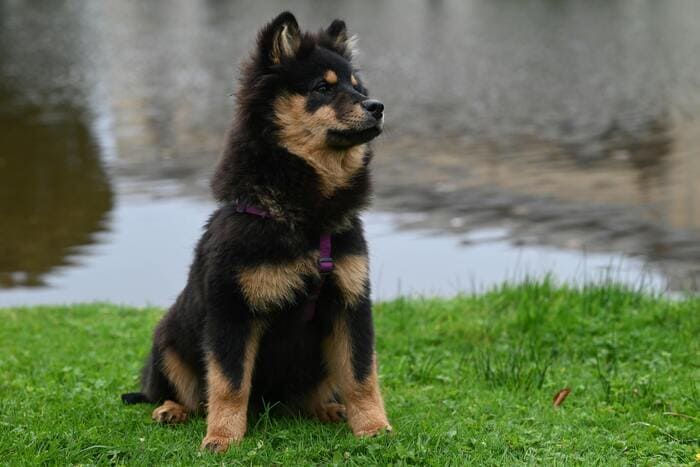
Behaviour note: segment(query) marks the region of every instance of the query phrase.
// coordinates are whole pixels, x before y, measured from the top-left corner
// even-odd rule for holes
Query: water
[[[95,236],[92,244],[74,249],[65,264],[42,276],[42,287],[19,286],[0,292],[0,306],[28,304],[59,304],[94,301],[102,301],[139,306],[152,305],[166,307],[172,304],[185,283],[193,249],[206,219],[214,208],[213,202],[182,198],[153,199],[125,194],[114,207],[106,223],[105,231]],[[611,279],[636,287],[644,283],[653,290],[662,291],[666,286],[664,278],[653,272],[647,272],[641,262],[614,255],[583,255],[545,247],[520,248],[512,246],[503,230],[486,230],[475,232],[463,239],[472,243],[470,247],[461,246],[458,238],[408,230],[397,230],[394,214],[370,212],[364,216],[371,250],[370,263],[374,299],[385,300],[404,295],[449,296],[462,292],[479,292],[507,281],[516,281],[528,277],[542,277],[553,272],[559,279],[580,283]]]
[[[692,0],[660,3],[653,1],[412,1],[303,3],[238,1],[121,2],[117,3],[51,2],[0,1],[0,224],[0,304],[79,301],[102,299],[135,304],[167,304],[179,290],[203,219],[212,208],[206,185],[230,121],[238,66],[249,50],[258,27],[286,7],[294,11],[303,27],[315,29],[340,15],[360,38],[362,75],[387,106],[387,131],[378,142],[374,169],[378,212],[367,217],[376,295],[390,298],[399,290],[442,294],[497,283],[531,268],[538,275],[550,270],[563,279],[577,278],[609,266],[625,274],[619,278],[636,284],[650,270],[650,287],[696,290],[700,281],[700,238],[698,234],[700,113],[700,4]],[[497,232],[497,240],[473,242],[474,233]],[[407,222],[406,213],[422,212],[422,217]],[[425,236],[425,231],[450,233],[442,236]]]

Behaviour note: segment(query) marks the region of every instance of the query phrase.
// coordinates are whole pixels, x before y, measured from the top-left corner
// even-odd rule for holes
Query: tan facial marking
[[[361,122],[365,120],[365,111],[360,104],[353,104],[344,109],[344,119],[348,122]]]
[[[179,402],[183,405],[190,411],[195,411],[198,407],[200,398],[199,393],[198,379],[194,371],[181,358],[173,349],[165,349],[163,356],[163,369],[168,379],[175,388]]]
[[[340,258],[336,261],[333,273],[335,277],[337,285],[341,290],[347,304],[353,306],[361,299],[365,292],[365,288],[368,280],[368,262],[366,256],[358,255],[349,255]]]
[[[324,79],[327,83],[332,84],[337,84],[338,80],[337,74],[332,70],[327,70],[324,75]]]
[[[304,276],[317,275],[318,271],[313,257],[309,256],[292,262],[277,264],[264,264],[249,268],[246,268],[239,272],[238,279],[245,297],[248,302],[255,310],[264,311],[271,306],[292,302],[295,292],[301,289],[304,285]]]
[[[355,76],[353,75],[351,75],[351,83],[353,86],[357,86],[358,84],[358,82]]]
[[[385,411],[383,402],[378,383],[376,356],[375,354],[370,372],[365,381],[356,381],[352,366],[352,357],[350,337],[346,325],[342,320],[337,320],[331,336],[324,341],[324,353],[332,381],[337,387],[341,398],[346,407],[348,422],[355,436],[371,436],[383,429],[391,430]]]
[[[207,434],[202,443],[202,447],[218,452],[226,451],[231,443],[238,443],[245,434],[247,427],[247,414],[251,385],[252,373],[262,331],[260,327],[254,327],[246,344],[243,365],[243,375],[239,389],[233,387],[215,357],[211,354],[207,355],[208,408],[207,421]]]
[[[331,196],[337,189],[347,186],[356,172],[363,166],[363,159],[366,149],[364,144],[341,150],[330,148],[326,145],[326,132],[330,129],[348,129],[347,125],[337,119],[335,112],[330,106],[322,106],[313,113],[307,112],[305,108],[305,99],[302,95],[281,96],[274,103],[276,122],[279,127],[279,143],[290,152],[303,159],[313,167],[321,181],[321,191],[325,197]]]

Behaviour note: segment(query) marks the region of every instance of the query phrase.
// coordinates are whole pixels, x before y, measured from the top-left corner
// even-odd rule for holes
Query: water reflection
[[[251,47],[258,27],[283,9],[293,9],[303,27],[316,28],[342,16],[359,37],[361,70],[372,89],[387,105],[387,132],[379,141],[375,170],[378,206],[387,210],[431,213],[419,226],[461,233],[494,225],[507,226],[511,241],[524,245],[555,245],[575,250],[620,252],[654,261],[672,271],[671,286],[682,289],[700,277],[700,238],[698,234],[700,117],[700,3],[693,0],[658,2],[653,0],[592,2],[537,0],[474,0],[353,2],[333,0],[323,2],[179,0],[144,2],[0,2],[0,139],[9,142],[0,157],[1,212],[8,221],[0,225],[2,284],[40,284],[46,272],[67,261],[77,245],[87,245],[104,224],[112,204],[112,192],[164,196],[208,197],[207,179],[218,157],[231,114],[238,66]],[[51,192],[48,202],[38,202],[39,195]],[[115,215],[114,231],[119,231],[121,217]]]
[[[388,300],[405,294],[434,295],[453,295],[460,292],[479,292],[508,281],[518,281],[528,277],[543,277],[549,272],[560,280],[579,285],[608,279],[657,291],[666,290],[665,278],[652,271],[647,271],[643,262],[618,255],[582,254],[545,247],[515,247],[507,240],[508,234],[504,230],[477,231],[464,238],[470,244],[465,249],[455,237],[431,235],[415,231],[397,231],[394,222],[397,216],[370,212],[364,216],[371,253],[372,294],[375,299]],[[173,303],[185,282],[194,244],[206,219],[214,206],[212,202],[177,199],[152,200],[129,196],[114,209],[114,230],[105,238],[105,242],[94,249],[81,267],[62,270],[50,277],[50,287],[31,291],[21,287],[0,293],[0,307],[36,303],[48,304],[93,301],[97,300],[139,306],[152,305],[166,307]]]
[[[4,150],[0,154],[0,212],[3,216],[0,231],[0,287],[29,286],[43,285],[45,276],[59,266],[66,265],[75,255],[79,247],[92,243],[96,233],[104,229],[107,216],[113,205],[113,198],[109,182],[84,119],[80,112],[65,105],[48,110],[29,106],[18,108],[11,105],[8,93],[0,89],[0,125]]]
[[[6,54],[4,76],[22,80],[25,88],[53,89],[52,98],[84,100],[91,109],[99,104],[113,116],[112,128],[118,145],[117,168],[127,175],[160,179],[202,178],[214,163],[232,112],[234,83],[240,61],[248,54],[258,26],[282,9],[292,7],[304,26],[315,28],[338,16],[346,17],[352,31],[360,36],[360,64],[373,91],[387,104],[389,141],[413,136],[418,141],[459,137],[487,148],[494,142],[517,153],[519,145],[533,139],[558,147],[563,156],[588,161],[606,157],[605,139],[622,135],[632,144],[641,145],[658,122],[672,138],[675,128],[700,114],[700,64],[693,58],[700,45],[700,7],[692,0],[680,1],[662,6],[651,0],[636,2],[514,1],[495,2],[482,0],[407,3],[402,0],[366,3],[333,1],[300,3],[240,1],[224,2],[178,0],[174,2],[112,2],[92,4],[7,4],[0,35]]]

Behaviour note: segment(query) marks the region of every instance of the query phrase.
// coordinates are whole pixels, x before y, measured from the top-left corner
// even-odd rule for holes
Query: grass
[[[404,299],[377,305],[376,314],[381,381],[395,434],[371,439],[354,439],[345,425],[323,425],[299,418],[278,417],[266,412],[252,419],[246,439],[222,457],[197,450],[206,428],[203,419],[195,419],[182,426],[160,427],[150,421],[150,405],[123,406],[118,394],[137,388],[137,376],[153,327],[163,311],[156,309],[134,309],[102,304],[56,307],[0,309],[0,463],[19,464],[286,464],[419,464],[442,465],[535,463],[540,464],[693,464],[700,455],[700,299],[671,300],[639,294],[610,284],[577,290],[544,282],[505,286],[484,295],[450,299]],[[553,395],[566,386],[572,391],[560,408],[553,408]]]

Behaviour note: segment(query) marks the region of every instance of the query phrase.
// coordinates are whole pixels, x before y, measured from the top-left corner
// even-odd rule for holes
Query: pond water
[[[642,262],[618,255],[596,254],[584,255],[548,247],[517,247],[510,243],[504,229],[485,229],[461,238],[413,230],[399,230],[396,223],[402,219],[393,214],[371,212],[364,215],[371,252],[371,276],[374,299],[384,300],[406,295],[450,295],[483,291],[507,281],[515,282],[528,277],[543,277],[550,273],[562,280],[574,282],[614,280],[638,287],[643,285],[657,291],[666,290],[664,277],[647,269]],[[137,306],[152,305],[166,307],[172,304],[185,283],[194,245],[200,235],[202,226],[215,206],[212,202],[183,198],[154,199],[126,195],[117,202],[106,221],[104,231],[94,236],[92,244],[73,249],[64,264],[41,276],[42,287],[17,286],[0,292],[0,306],[34,303],[56,304],[95,301],[106,301]],[[17,282],[26,282],[26,278],[17,276]]]
[[[238,66],[250,49],[259,26],[283,9],[293,9],[303,28],[316,29],[341,16],[360,38],[360,66],[371,89],[387,106],[387,130],[375,146],[376,210],[366,216],[376,297],[389,298],[401,292],[450,294],[549,271],[561,279],[581,281],[605,269],[621,280],[658,289],[697,290],[700,280],[700,235],[698,229],[700,158],[700,3],[693,1],[500,1],[268,2],[238,1],[16,2],[0,1],[0,264],[0,304],[110,300],[125,303],[167,305],[181,287],[201,225],[212,208],[207,184],[232,116]]]

